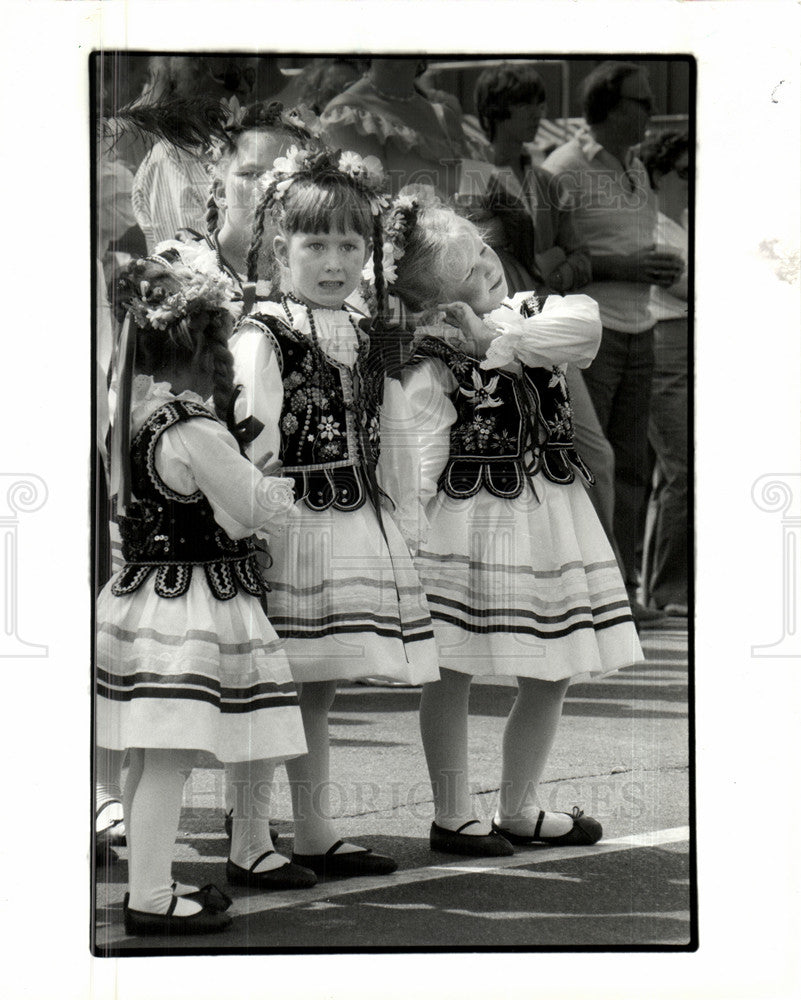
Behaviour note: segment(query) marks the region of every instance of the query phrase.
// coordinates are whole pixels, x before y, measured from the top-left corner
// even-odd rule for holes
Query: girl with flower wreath
[[[260,259],[258,287],[246,284],[247,256],[252,238],[254,214],[261,194],[260,181],[271,168],[275,159],[286,154],[291,145],[305,145],[312,136],[299,111],[285,109],[280,102],[274,101],[241,106],[235,98],[228,102],[228,115],[220,134],[211,141],[206,154],[206,167],[210,180],[206,209],[204,234],[192,229],[181,230],[174,239],[159,243],[157,252],[174,248],[189,266],[225,272],[235,284],[237,301],[247,300],[248,310],[256,298],[265,299],[279,295],[280,275],[275,267],[271,244],[273,233],[268,233]],[[314,128],[315,117],[305,110],[310,127]]]
[[[309,753],[287,764],[295,824],[293,861],[323,875],[374,875],[394,871],[396,861],[340,840],[333,820],[330,798],[328,716],[338,682],[378,673],[414,685],[438,677],[431,622],[425,599],[402,536],[390,518],[382,515],[376,468],[379,449],[379,416],[389,355],[387,342],[375,328],[369,336],[345,302],[357,287],[372,251],[377,299],[383,301],[382,240],[383,176],[379,161],[315,145],[276,159],[256,215],[247,280],[256,281],[266,215],[271,212],[279,230],[272,243],[277,259],[288,271],[288,291],[276,302],[263,303],[240,321],[231,342],[237,379],[244,386],[242,418],[253,416],[265,427],[247,451],[258,468],[274,454],[295,482],[297,519],[272,549],[273,564],[265,573],[271,587],[270,616],[285,645],[299,693]],[[388,378],[386,391],[400,393],[399,383]]]
[[[286,656],[263,608],[266,587],[257,562],[253,533],[280,531],[293,509],[292,480],[262,475],[239,451],[254,429],[232,424],[233,360],[226,344],[231,331],[233,285],[224,275],[195,272],[176,261],[153,257],[130,262],[119,279],[115,301],[127,315],[122,332],[120,390],[112,452],[124,564],[99,595],[97,606],[96,671],[96,740],[101,747],[130,753],[123,800],[129,853],[129,890],[123,908],[128,934],[183,935],[216,932],[230,925],[230,899],[213,886],[198,888],[172,882],[171,863],[185,781],[199,749],[243,768],[252,760],[278,760],[305,753],[303,729]],[[314,884],[315,875],[283,860],[286,884]]]
[[[277,296],[281,278],[273,259],[270,232],[258,262],[259,282],[247,283],[247,256],[252,237],[254,213],[261,194],[260,181],[278,156],[285,154],[292,144],[304,144],[312,137],[297,110],[286,110],[278,100],[242,106],[235,96],[225,103],[221,126],[210,139],[204,160],[209,180],[204,233],[186,227],[157,246],[157,252],[210,275],[225,275],[233,283],[236,318],[255,301]],[[265,828],[264,808],[258,808],[258,788],[271,786],[273,766],[252,764],[244,775],[240,766],[230,765],[225,767],[225,830],[231,840],[229,855],[229,879],[235,883],[241,867],[249,867],[257,856],[268,854],[260,863],[260,871],[282,872],[262,879],[262,888],[288,888],[282,873],[287,859],[272,852],[277,831],[271,826],[269,838],[263,836]],[[305,111],[306,119],[314,127],[314,116]]]
[[[601,838],[601,825],[575,808],[571,814],[546,811],[537,791],[557,729],[568,684],[639,661],[642,655],[617,564],[581,480],[591,482],[591,474],[573,448],[570,404],[564,378],[564,364],[589,365],[597,350],[602,329],[596,304],[584,295],[551,296],[542,301],[526,292],[507,300],[503,267],[474,225],[443,206],[399,198],[386,224],[396,246],[394,292],[411,311],[440,310],[435,322],[418,330],[413,356],[401,377],[414,428],[405,453],[418,455],[418,471],[398,508],[402,524],[411,523],[410,508],[419,506],[416,565],[431,607],[442,678],[424,686],[421,702],[421,731],[434,795],[435,815],[429,839],[433,849],[468,855],[509,855],[513,844],[590,844]],[[517,677],[518,694],[504,731],[499,804],[492,824],[476,817],[471,803],[468,761],[468,695],[473,675]]]

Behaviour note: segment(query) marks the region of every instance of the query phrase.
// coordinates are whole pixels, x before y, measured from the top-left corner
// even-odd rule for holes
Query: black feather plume
[[[102,134],[106,149],[110,149],[124,136],[140,138],[148,145],[161,140],[178,149],[192,151],[205,147],[215,138],[222,137],[229,110],[220,100],[199,96],[191,98],[175,98],[151,104],[131,104],[124,107],[112,116],[102,119]]]

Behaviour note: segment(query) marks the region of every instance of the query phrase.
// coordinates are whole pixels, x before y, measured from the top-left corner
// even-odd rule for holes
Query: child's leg
[[[145,752],[143,748],[130,748],[128,752],[128,769],[122,799],[125,819],[128,827],[126,834],[127,845],[130,853],[132,838],[130,827],[130,818],[133,799],[141,777],[144,766],[144,756]]]
[[[124,814],[127,821],[131,814],[132,802],[144,768],[145,750],[141,748],[131,748],[128,752],[128,767],[125,785],[123,791],[123,802]],[[184,895],[198,891],[198,886],[176,882],[172,882],[172,890],[174,895]],[[131,857],[131,849],[132,839],[129,822],[126,838],[129,853]]]
[[[505,830],[525,836],[531,834],[541,808],[538,792],[538,787],[555,738],[569,681],[565,680],[553,682],[521,677],[518,681],[518,694],[504,730],[502,778],[496,822]],[[567,814],[546,812],[540,832],[544,836],[560,836],[572,830],[573,820]]]
[[[294,854],[315,855],[325,853],[339,838],[331,815],[330,776],[330,752],[328,714],[336,693],[336,681],[304,682],[299,688],[298,695],[308,750],[307,754],[285,762],[289,780],[294,818]],[[348,843],[338,849],[338,853],[361,849]]]
[[[136,767],[137,755],[142,755],[138,779],[130,789],[130,802],[126,816],[129,840],[129,908],[138,911],[161,914],[166,913],[173,897],[171,868],[180,815],[184,784],[193,766],[195,755],[194,751],[152,749],[138,749],[131,752],[131,766]],[[187,916],[200,910],[199,904],[192,900],[179,899],[174,912],[174,916]],[[125,789],[127,801],[131,779],[130,775]]]
[[[229,857],[237,866],[250,870],[261,854],[274,850],[269,821],[275,763],[269,759],[227,764],[226,769],[226,801],[232,811],[232,837]],[[258,873],[271,870],[287,864],[289,859],[274,852],[260,862],[253,872]]]
[[[435,808],[435,821],[438,825],[453,832],[476,816],[470,796],[468,762],[468,710],[471,675],[442,668],[440,680],[423,685],[420,709],[420,729],[431,782]],[[481,836],[489,833],[490,825],[482,821],[463,830],[465,834]]]

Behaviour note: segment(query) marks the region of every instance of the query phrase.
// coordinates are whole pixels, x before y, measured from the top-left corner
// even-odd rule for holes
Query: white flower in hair
[[[303,103],[299,103],[292,108],[285,112],[285,117],[288,122],[306,129],[312,135],[316,137],[321,135],[323,128],[318,115],[307,105]]]
[[[353,151],[343,151],[340,156],[338,167],[339,171],[359,181],[369,189],[374,189],[381,186],[384,181],[384,171],[380,160],[374,154],[364,157]]]
[[[338,165],[339,171],[348,175],[354,178],[360,176],[363,163],[362,157],[357,153],[353,151],[345,151],[341,153]]]
[[[382,250],[382,271],[385,283],[391,286],[397,279],[396,261],[399,256],[396,249],[392,243],[388,241],[383,243]],[[372,283],[374,280],[374,272],[372,259],[369,259],[362,271],[362,277],[367,281]]]
[[[228,99],[222,102],[227,105],[228,111],[228,115],[223,127],[227,129],[235,128],[241,125],[246,113],[246,107],[242,106],[236,96],[233,95]]]
[[[305,164],[309,155],[309,150],[292,145],[285,156],[279,157],[274,161],[272,169],[272,174],[285,174],[292,175],[299,171]]]

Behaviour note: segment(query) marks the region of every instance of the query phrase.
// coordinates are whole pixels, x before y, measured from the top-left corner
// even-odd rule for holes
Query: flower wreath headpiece
[[[130,263],[118,279],[119,301],[139,328],[151,328],[164,331],[181,320],[196,314],[225,311],[235,316],[236,310],[233,304],[235,288],[232,280],[222,272],[212,273],[194,270],[183,265],[171,264],[163,258],[157,256]],[[142,277],[145,261],[161,265],[174,276],[179,285],[178,290],[171,290],[167,285],[156,280],[150,281]]]
[[[292,146],[286,155],[275,160],[271,171],[267,172],[261,180],[263,195],[269,208],[274,211],[278,208],[285,193],[298,179],[305,178],[316,180],[338,174],[349,178],[350,182],[368,198],[373,216],[381,215],[389,205],[389,200],[385,187],[385,175],[380,160],[374,156],[363,157],[352,151],[331,150],[319,140],[304,147]]]
[[[285,109],[282,103],[276,100],[243,106],[235,96],[221,102],[227,110],[227,116],[222,125],[225,138],[215,138],[208,147],[206,153],[207,159],[212,166],[220,160],[226,148],[232,146],[237,136],[243,132],[259,128],[281,129],[300,142],[306,142],[310,137],[319,135],[321,128],[319,119],[311,109],[303,105],[290,109]]]
[[[386,279],[388,284],[392,284],[396,279],[395,263],[404,255],[409,237],[416,224],[420,208],[420,203],[416,197],[409,195],[400,195],[394,201],[384,223],[384,232],[388,242],[384,247],[384,261],[390,260],[392,275]]]

